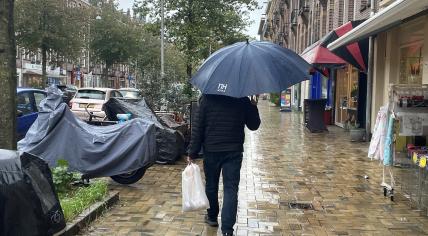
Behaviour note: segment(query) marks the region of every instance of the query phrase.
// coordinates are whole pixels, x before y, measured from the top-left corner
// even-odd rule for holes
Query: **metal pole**
[[[90,27],[90,23],[89,21],[88,28],[88,49],[87,70],[87,77],[89,78],[90,62],[90,35],[91,31]],[[92,87],[95,87],[95,83],[93,82],[95,82],[93,76],[91,76],[92,83]]]
[[[374,59],[374,39],[372,35],[369,39],[368,60],[367,81],[367,88],[366,109],[366,141],[370,141],[371,137],[370,138],[371,130],[371,120],[372,98],[373,81]],[[372,17],[375,13],[375,1],[371,0],[371,10],[370,17]]]
[[[23,87],[23,73],[24,69],[23,54],[23,48],[20,48],[20,55],[21,67],[21,71],[19,79],[19,87]]]
[[[161,7],[161,79],[163,79],[164,75],[164,0],[162,0],[160,1]]]

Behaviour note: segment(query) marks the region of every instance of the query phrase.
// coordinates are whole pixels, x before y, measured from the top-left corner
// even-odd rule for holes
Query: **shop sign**
[[[25,63],[24,66],[25,69],[36,70],[40,70],[41,72],[42,68],[42,65],[38,64]]]
[[[25,69],[36,71],[39,71],[41,75],[42,69],[42,65],[38,64],[25,63],[24,66]],[[59,67],[57,67],[53,69],[51,67],[47,67],[46,70],[48,75],[51,76],[58,76],[62,74],[61,71],[62,69]]]
[[[282,93],[281,92],[281,96],[280,103],[282,108],[291,108],[291,89],[287,89],[287,90]]]

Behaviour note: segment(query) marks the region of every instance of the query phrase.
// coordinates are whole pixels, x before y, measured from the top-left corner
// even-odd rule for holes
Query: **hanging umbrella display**
[[[191,83],[199,89],[205,94],[214,94],[235,97],[242,97],[271,92],[280,92],[299,82],[309,79],[309,71],[311,67],[306,61],[297,54],[290,50],[273,43],[264,41],[240,42],[223,48],[215,52],[205,61],[191,80]]]

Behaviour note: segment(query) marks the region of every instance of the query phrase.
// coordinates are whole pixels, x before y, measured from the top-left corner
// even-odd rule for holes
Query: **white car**
[[[143,97],[140,90],[133,88],[122,88],[117,90],[122,94],[124,98],[135,99],[143,98]]]
[[[105,112],[103,109],[103,105],[112,97],[123,97],[121,93],[115,89],[105,88],[79,88],[74,97],[70,102],[70,109],[75,115],[83,120],[89,120],[89,115],[86,110],[86,109],[90,112],[97,117],[101,118],[94,118],[98,120],[103,120],[106,116]]]

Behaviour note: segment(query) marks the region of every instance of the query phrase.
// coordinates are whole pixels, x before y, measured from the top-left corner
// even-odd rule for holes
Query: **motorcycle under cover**
[[[40,103],[40,111],[38,117],[29,130],[24,138],[18,144],[18,150],[36,155],[43,159],[52,167],[57,165],[57,161],[61,159],[67,160],[69,165],[70,170],[80,172],[89,178],[111,176],[122,174],[144,167],[148,167],[155,163],[156,154],[156,146],[155,127],[154,123],[149,120],[139,119],[134,119],[130,121],[110,126],[96,126],[90,125],[82,121],[73,114],[65,103],[61,102],[61,96],[59,91],[49,87],[47,98]]]
[[[145,99],[129,99],[127,100],[115,98],[110,98],[106,104],[104,105],[106,114],[109,120],[117,120],[116,114],[132,113],[132,119],[136,118],[140,118],[144,120],[148,120],[154,123],[156,127],[156,138],[158,155],[157,160],[161,162],[173,163],[185,152],[184,147],[184,138],[180,132],[170,128],[160,120],[147,104]]]
[[[62,209],[55,191],[50,170],[47,164],[39,158],[24,152],[21,156],[16,151],[0,150],[0,235],[51,235],[62,230],[66,225]]]

